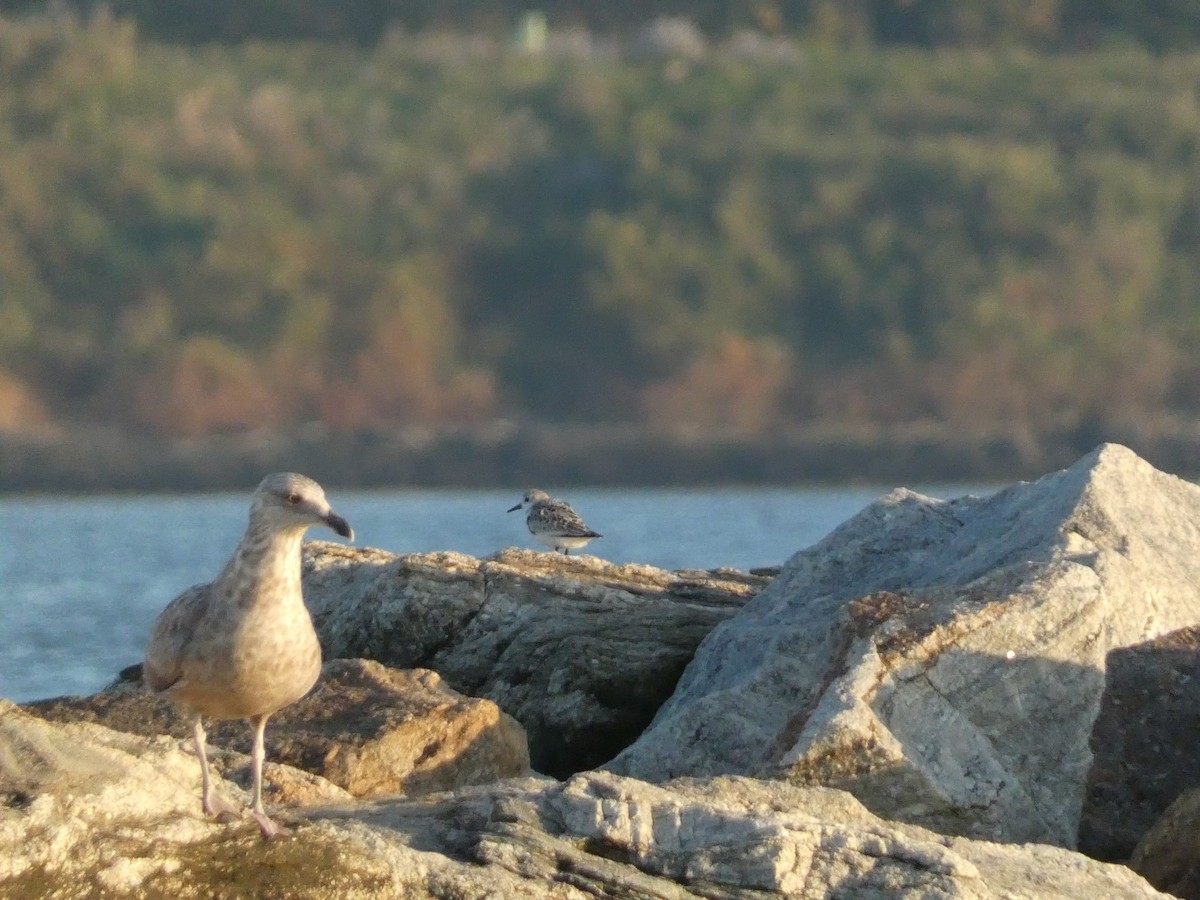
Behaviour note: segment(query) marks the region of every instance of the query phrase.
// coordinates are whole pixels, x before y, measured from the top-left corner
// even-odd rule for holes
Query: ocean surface
[[[154,617],[178,592],[215,577],[245,530],[249,493],[173,496],[0,497],[0,519],[5,523],[0,544],[0,696],[19,702],[59,695],[92,693],[111,681],[119,669],[140,660]],[[736,488],[677,490],[583,489],[550,493],[567,498],[590,526],[604,535],[582,551],[619,563],[640,562],[670,569],[730,567],[742,569],[780,565],[796,551],[812,545],[888,489],[856,486],[841,488]],[[330,503],[355,527],[356,544],[400,552],[454,550],[482,558],[508,546],[538,547],[525,528],[523,511],[505,514],[520,498],[520,491],[441,490],[329,491]],[[937,498],[990,493],[990,488],[959,486],[913,487]],[[338,540],[332,533],[313,528],[308,537]]]

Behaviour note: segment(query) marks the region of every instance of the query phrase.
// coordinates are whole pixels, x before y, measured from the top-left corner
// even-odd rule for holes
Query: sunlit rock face
[[[337,659],[325,663],[317,686],[305,697],[272,717],[272,734],[267,740],[272,759],[309,772],[357,797],[426,794],[526,774],[529,768],[528,746],[521,726],[490,701],[463,696],[447,687],[436,673],[422,669],[395,670],[373,661]],[[141,689],[140,681],[132,678],[90,697],[63,697],[27,704],[24,708],[48,720],[60,722],[94,722],[117,730],[150,736],[167,734],[181,739],[191,735],[193,716],[164,698]],[[208,723],[209,744],[218,749],[249,751],[249,743],[242,722],[233,720]]]
[[[1102,694],[1106,653],[1200,620],[1200,488],[1156,470],[1123,446],[1103,445],[1070,468],[987,496],[940,501],[900,489],[883,497],[813,547],[796,554],[770,586],[704,640],[674,693],[644,734],[609,765],[613,771],[653,781],[736,773],[845,788],[877,814],[972,837],[1074,846],[1091,754],[1088,743]]]
[[[292,835],[264,842],[254,821],[225,822],[204,816],[196,797],[198,768],[180,740],[121,733],[93,724],[50,724],[0,700],[0,897],[114,896],[191,898],[281,896],[305,900],[473,897],[573,899],[601,897],[851,897],[867,900],[936,896],[980,900],[999,897],[1139,899],[1161,896],[1133,872],[1053,847],[1000,845],[939,835],[911,825],[883,822],[844,792],[742,778],[686,780],[660,786],[601,772],[582,773],[562,783],[536,778],[511,779],[428,798],[357,800],[309,775],[310,805],[285,811]],[[274,764],[271,778],[288,784],[304,773]],[[238,786],[218,777],[220,792],[239,798]]]

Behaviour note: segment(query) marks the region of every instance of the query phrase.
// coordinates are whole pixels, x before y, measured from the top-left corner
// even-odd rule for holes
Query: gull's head
[[[348,522],[332,510],[320,485],[308,477],[295,473],[274,473],[264,478],[255,492],[251,507],[251,518],[264,522],[274,529],[282,531],[301,531],[313,525],[325,525],[344,538],[353,541],[353,531]]]
[[[537,489],[530,489],[525,492],[521,501],[506,511],[511,512],[528,507],[540,501],[546,501],[550,499],[548,494],[544,491]]]

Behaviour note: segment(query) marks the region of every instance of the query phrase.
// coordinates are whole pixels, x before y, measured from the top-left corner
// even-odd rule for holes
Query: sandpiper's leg
[[[562,554],[565,556],[569,556],[569,548],[563,546],[562,550]]]
[[[253,779],[253,796],[252,815],[259,825],[264,838],[269,839],[289,834],[289,829],[276,823],[265,813],[262,803],[262,771],[265,758],[264,733],[268,715],[251,717],[250,721],[254,734],[252,753]]]
[[[239,810],[212,788],[206,751],[206,733],[203,727],[201,716],[197,716],[194,724],[193,735],[195,750],[202,766],[202,805],[204,812],[208,815],[219,817],[225,815],[237,818],[242,814]]]

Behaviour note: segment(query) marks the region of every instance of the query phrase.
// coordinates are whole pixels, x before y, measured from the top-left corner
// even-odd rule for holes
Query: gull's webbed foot
[[[262,835],[265,840],[270,840],[291,834],[290,829],[273,821],[265,812],[253,810],[251,814],[258,824],[260,828]]]
[[[202,804],[204,813],[222,820],[237,819],[242,818],[242,810],[226,799],[217,791],[210,789],[204,793]]]

